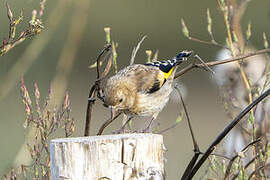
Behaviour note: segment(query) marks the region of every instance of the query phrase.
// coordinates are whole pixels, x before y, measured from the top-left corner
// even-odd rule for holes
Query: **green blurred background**
[[[89,89],[96,77],[94,69],[88,69],[89,64],[94,63],[96,57],[104,45],[105,41],[104,27],[111,26],[112,39],[118,43],[118,64],[120,69],[128,65],[132,50],[143,35],[147,35],[147,39],[143,43],[137,55],[135,62],[142,63],[146,61],[145,49],[159,50],[159,59],[172,57],[178,52],[184,49],[192,50],[205,60],[215,60],[216,53],[221,49],[191,41],[183,36],[179,19],[184,18],[192,36],[207,40],[209,37],[207,33],[206,9],[209,8],[213,19],[213,33],[218,42],[224,43],[225,30],[222,16],[218,9],[217,1],[179,0],[164,1],[160,0],[76,0],[47,0],[45,12],[43,19],[45,28],[39,35],[27,40],[0,58],[0,170],[0,176],[12,165],[15,157],[24,141],[27,131],[22,127],[25,119],[24,108],[20,95],[19,80],[23,77],[30,93],[33,93],[34,82],[38,83],[43,99],[48,93],[48,87],[52,83],[62,88],[62,92],[69,91],[72,105],[72,116],[76,121],[75,136],[83,136],[86,106]],[[225,115],[218,89],[213,81],[210,73],[197,69],[180,76],[180,80],[184,85],[187,91],[186,102],[198,141],[202,151],[206,148],[213,139],[229,120]],[[166,172],[168,179],[175,179],[181,175],[193,154],[193,148],[186,121],[182,121],[177,127],[165,133],[164,138],[167,151]],[[263,49],[262,32],[266,32],[269,38],[270,20],[270,0],[252,0],[249,5],[242,21],[242,28],[246,29],[248,22],[252,22],[252,32],[251,43],[258,49]],[[23,23],[18,27],[18,32],[25,28],[31,16],[31,11],[35,8],[39,8],[39,0],[7,0],[16,17],[22,8],[25,16]],[[163,128],[167,127],[174,123],[179,113],[180,103],[170,102],[157,119]],[[98,103],[94,108],[94,115],[92,120],[91,135],[95,134],[100,126],[109,116],[109,111]],[[5,3],[1,0],[0,7],[0,37],[2,41],[8,34],[9,24],[6,15]],[[112,129],[120,126],[121,120],[117,121],[105,133],[110,133]],[[56,99],[63,97],[55,92]],[[136,123],[143,124],[139,119]],[[192,60],[183,65],[188,65]]]

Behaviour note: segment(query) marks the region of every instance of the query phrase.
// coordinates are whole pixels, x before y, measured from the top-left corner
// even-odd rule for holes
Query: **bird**
[[[154,121],[165,106],[169,100],[170,94],[173,89],[172,85],[175,73],[179,64],[186,60],[192,53],[192,51],[187,51],[185,50],[176,55],[174,58],[167,60],[160,61],[148,62],[144,64],[136,64],[130,65],[124,68],[114,75],[109,78],[108,79],[104,87],[104,106],[109,107],[113,115],[117,112],[123,113],[129,118],[123,126],[124,127],[134,116],[145,117],[151,117],[151,121],[147,127],[143,132],[149,131]]]

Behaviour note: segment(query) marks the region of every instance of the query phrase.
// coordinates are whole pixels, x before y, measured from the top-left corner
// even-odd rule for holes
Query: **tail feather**
[[[178,55],[173,58],[169,60],[161,61],[156,61],[148,63],[147,63],[144,65],[150,66],[154,66],[159,67],[159,69],[165,73],[168,73],[173,67],[178,65],[189,57],[192,53],[192,51],[182,51],[182,52],[178,54]]]
[[[192,51],[183,51],[181,52],[177,55],[176,55],[175,59],[179,61],[180,60],[186,60],[187,56],[188,58],[192,53]]]

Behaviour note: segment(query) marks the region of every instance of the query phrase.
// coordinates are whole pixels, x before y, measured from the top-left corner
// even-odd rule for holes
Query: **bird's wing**
[[[163,85],[166,81],[166,78],[164,77],[164,73],[157,68],[149,68],[148,66],[148,73],[140,79],[140,90],[147,93],[153,93],[159,90]]]
[[[160,89],[165,82],[166,80],[165,74],[159,68],[155,66],[148,66],[140,64],[137,64],[130,66],[127,74],[125,74],[126,77],[130,77],[127,79],[132,79],[136,85],[137,87],[137,91],[145,93],[151,93],[155,92]]]
[[[187,57],[191,55],[191,51],[183,51],[180,53],[175,57],[169,60],[162,61],[158,61],[142,64],[144,65],[135,64],[137,65],[132,65],[127,68],[123,71],[125,77],[131,77],[134,81],[137,87],[137,90],[141,92],[148,93],[153,93],[159,90],[168,79],[172,80],[170,76],[175,73],[175,67],[185,60]]]

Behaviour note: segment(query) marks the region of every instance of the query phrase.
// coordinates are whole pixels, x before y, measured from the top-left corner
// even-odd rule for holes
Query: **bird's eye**
[[[120,99],[119,102],[120,103],[124,100],[122,99]]]

